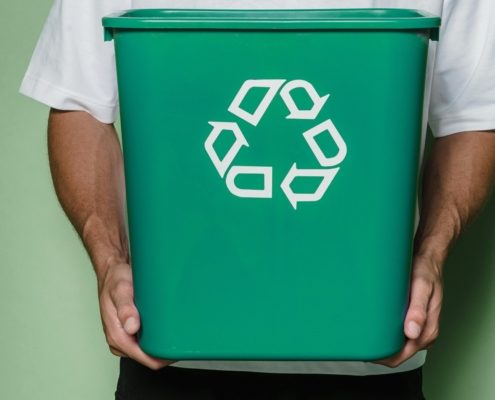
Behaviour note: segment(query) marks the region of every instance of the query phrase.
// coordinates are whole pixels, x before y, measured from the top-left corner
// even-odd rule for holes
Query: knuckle
[[[419,306],[413,306],[410,311],[410,317],[411,317],[418,320],[422,322],[426,320],[427,318],[427,313],[425,309],[423,307]]]
[[[115,337],[111,332],[107,332],[106,335],[106,339],[107,343],[110,347],[114,347],[114,348],[118,347],[118,342]]]
[[[438,332],[433,331],[428,333],[420,343],[420,347],[424,349],[426,348],[427,349],[433,346],[435,343],[438,337]]]
[[[438,328],[435,328],[428,336],[428,342],[432,343],[435,342],[439,335],[439,332]]]
[[[113,348],[116,344],[112,339],[107,336],[106,341],[109,348]]]
[[[433,306],[434,307],[441,310],[443,302],[443,292],[440,288],[440,290],[436,290],[436,292],[435,294],[432,302]]]
[[[439,328],[437,327],[435,327],[432,333],[432,337],[435,339],[438,338],[438,337],[440,333]]]
[[[432,280],[430,276],[423,272],[417,272],[413,274],[413,285],[425,287],[430,287],[432,284]]]
[[[121,349],[111,346],[109,346],[109,349],[111,353],[117,356],[122,357],[127,357],[127,355]]]
[[[112,354],[116,356],[120,356],[121,353],[115,349],[111,346],[109,346],[109,349]]]
[[[117,314],[119,318],[120,319],[124,318],[133,314],[134,314],[135,308],[131,304],[127,303],[125,304],[123,304],[118,307]]]
[[[133,298],[133,287],[131,282],[127,280],[120,280],[114,284],[110,290],[110,296],[116,306],[118,306],[121,304],[131,302]]]

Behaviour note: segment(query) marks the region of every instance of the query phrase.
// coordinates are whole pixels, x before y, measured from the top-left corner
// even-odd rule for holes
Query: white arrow
[[[272,198],[272,167],[254,166],[233,166],[229,171],[226,178],[226,183],[227,187],[231,193],[239,197],[260,198]],[[262,189],[250,189],[240,188],[236,186],[235,181],[236,176],[240,174],[258,175],[262,174],[264,178],[264,184]]]
[[[304,80],[292,80],[283,87],[280,94],[290,113],[286,118],[289,119],[315,119],[330,95],[328,94],[322,97],[319,96],[312,84]],[[313,103],[312,109],[307,110],[300,110],[295,103],[290,93],[294,88],[304,88]]]
[[[241,87],[230,105],[228,111],[254,126],[257,126],[271,102],[282,85],[286,80],[282,79],[262,80],[256,80],[252,79],[250,80],[246,80]],[[254,112],[255,113],[250,113],[240,107],[240,105],[251,88],[261,88],[268,88],[267,92]]]
[[[205,149],[221,177],[223,177],[226,171],[241,148],[243,146],[249,147],[249,144],[236,123],[228,122],[222,122],[210,121],[209,124],[213,126],[213,128],[206,140],[204,145]],[[231,147],[222,159],[220,159],[214,148],[214,144],[222,132],[226,131],[232,131],[235,137],[235,141]]]
[[[347,154],[347,147],[342,137],[332,121],[328,119],[314,127],[303,133],[305,139],[321,166],[326,167],[331,167],[341,163],[345,158]],[[332,157],[326,157],[314,138],[319,134],[326,131],[328,131],[335,143],[338,149],[338,151],[336,155]]]
[[[339,168],[323,169],[298,169],[295,162],[282,182],[281,187],[294,209],[297,209],[297,202],[312,202],[320,200],[323,196],[339,170]],[[318,187],[314,193],[294,193],[290,186],[292,182],[296,177],[321,177],[322,179]]]

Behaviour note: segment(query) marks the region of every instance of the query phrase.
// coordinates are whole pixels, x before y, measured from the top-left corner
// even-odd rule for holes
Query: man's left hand
[[[429,348],[433,345],[439,334],[439,320],[441,311],[443,290],[442,266],[429,258],[420,256],[416,256],[413,261],[411,280],[410,301],[404,324],[404,331],[406,338],[406,343],[400,352],[388,358],[375,361],[376,363],[391,367],[396,367],[411,357],[420,350]]]

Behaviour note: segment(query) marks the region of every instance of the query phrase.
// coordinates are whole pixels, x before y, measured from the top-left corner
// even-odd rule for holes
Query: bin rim
[[[184,9],[151,8],[147,9],[136,9],[120,11],[103,17],[102,22],[105,29],[105,39],[111,41],[114,29],[158,29],[211,30],[382,30],[438,30],[441,22],[440,17],[421,10],[396,8],[356,8],[336,9],[330,8],[306,9]]]

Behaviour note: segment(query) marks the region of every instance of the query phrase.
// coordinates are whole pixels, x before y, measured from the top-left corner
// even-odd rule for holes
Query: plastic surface
[[[180,30],[178,24],[174,30],[114,29],[122,124],[130,236],[136,302],[143,323],[138,340],[145,351],[155,356],[172,359],[347,360],[371,360],[389,356],[400,349],[404,341],[402,324],[407,305],[426,60],[430,29],[370,30]],[[287,11],[271,11],[269,15],[285,16]],[[229,18],[244,13],[228,12]]]
[[[422,11],[403,9],[380,9],[328,9],[288,10],[240,10],[142,9],[119,12],[104,18],[103,23],[106,29],[106,39],[110,40],[114,28],[149,29],[252,29],[256,30],[265,29],[271,30],[276,29],[301,30],[306,29],[427,29],[432,29],[434,38],[438,37],[438,28],[440,24],[440,18]]]

